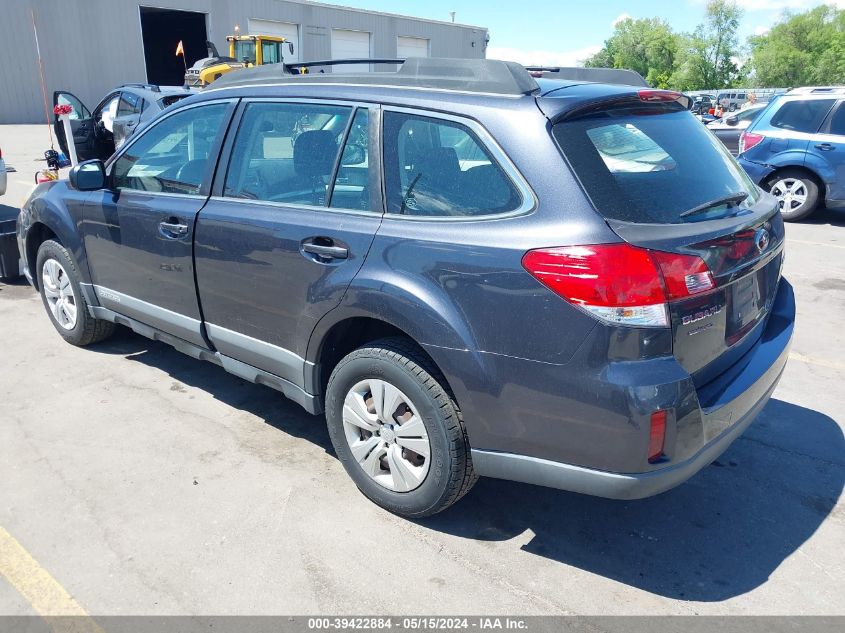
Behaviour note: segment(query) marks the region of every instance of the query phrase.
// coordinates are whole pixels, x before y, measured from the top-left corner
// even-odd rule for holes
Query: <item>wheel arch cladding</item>
[[[819,191],[822,196],[826,186],[823,177],[821,176],[811,168],[805,166],[787,165],[785,166],[775,168],[765,179],[766,183],[780,179],[785,172],[799,172],[805,175],[814,181],[819,188]]]
[[[40,283],[35,270],[38,251],[40,247],[45,241],[52,240],[62,243],[62,241],[51,228],[41,222],[35,222],[29,229],[26,235],[25,260],[33,280],[36,289],[40,291]]]
[[[314,364],[315,372],[312,385],[323,395],[330,375],[339,360],[356,348],[379,339],[391,337],[401,337],[409,341],[430,360],[431,364],[438,374],[436,378],[453,399],[461,411],[472,410],[471,396],[466,383],[467,379],[474,383],[489,372],[482,354],[464,349],[455,350],[423,343],[414,334],[415,328],[405,326],[415,321],[386,319],[360,309],[352,309],[347,306],[341,306],[327,315],[319,322],[310,339],[306,359]],[[471,438],[471,419],[467,424],[467,431]]]
[[[54,238],[65,247],[73,259],[83,283],[90,283],[90,277],[82,239],[77,225],[70,210],[66,207],[58,208],[52,199],[51,192],[33,201],[24,220],[28,226],[26,234],[26,245],[27,265],[35,278],[33,269],[38,248],[45,239]],[[81,204],[78,213],[81,220]]]

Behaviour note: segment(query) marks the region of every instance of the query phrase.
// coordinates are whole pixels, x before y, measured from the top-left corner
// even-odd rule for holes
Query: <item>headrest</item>
[[[423,172],[423,180],[429,181],[420,185],[437,185],[452,184],[460,173],[460,165],[455,148],[432,148],[422,152],[420,157],[415,166],[417,171]]]
[[[296,173],[301,176],[314,177],[331,174],[337,154],[337,146],[334,133],[326,130],[309,130],[301,133],[296,139],[293,152],[294,166]]]

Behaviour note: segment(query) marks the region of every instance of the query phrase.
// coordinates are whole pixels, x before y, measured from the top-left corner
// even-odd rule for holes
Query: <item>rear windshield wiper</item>
[[[733,194],[727,195],[701,204],[681,213],[679,217],[683,218],[702,213],[719,206],[729,204],[733,204],[737,205],[744,201],[748,196],[749,194],[745,192],[738,192]]]

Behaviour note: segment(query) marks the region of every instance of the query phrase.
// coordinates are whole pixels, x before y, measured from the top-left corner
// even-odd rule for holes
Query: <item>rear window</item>
[[[816,133],[825,117],[835,102],[833,99],[822,99],[820,100],[792,101],[784,102],[780,108],[773,115],[770,124],[775,127],[793,131],[808,133]]]
[[[597,210],[606,218],[637,223],[677,223],[706,220],[733,214],[755,203],[758,197],[757,189],[716,137],[687,111],[667,108],[638,106],[610,110],[558,123],[553,128],[553,135]],[[738,206],[735,202],[717,203],[703,212],[685,217],[680,216],[686,211],[726,197],[746,193],[747,199]]]
[[[159,100],[160,105],[161,103],[162,108],[166,108],[191,95],[189,93],[179,94],[175,94],[163,97]]]

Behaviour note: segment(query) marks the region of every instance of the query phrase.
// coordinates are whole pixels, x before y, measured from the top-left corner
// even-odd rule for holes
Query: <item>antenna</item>
[[[455,18],[456,12],[454,11],[450,11],[449,13],[451,20],[452,24],[453,23],[455,22]]]

